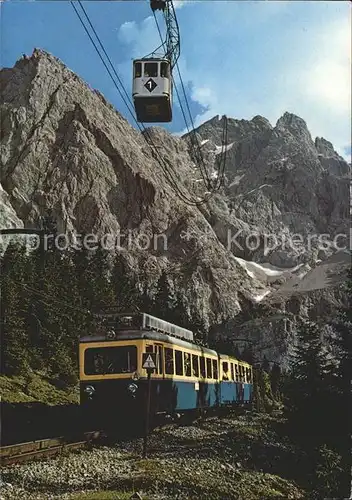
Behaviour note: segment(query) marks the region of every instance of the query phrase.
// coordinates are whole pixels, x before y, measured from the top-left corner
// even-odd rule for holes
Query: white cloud
[[[185,6],[185,5],[190,4],[190,0],[174,0],[173,3],[175,9],[178,9]]]
[[[273,123],[286,111],[299,115],[305,120],[313,136],[323,136],[334,144],[336,150],[348,160],[344,148],[350,143],[351,133],[351,54],[350,39],[351,23],[349,18],[339,18],[309,25],[309,29],[304,27],[304,21],[297,20],[293,27],[279,30],[276,36],[281,43],[274,52],[270,42],[270,35],[263,39],[261,46],[256,47],[258,55],[250,61],[251,53],[248,49],[248,65],[252,64],[252,69],[244,66],[240,74],[248,74],[246,87],[240,80],[236,65],[236,45],[229,46],[217,66],[213,64],[209,69],[209,61],[198,62],[194,71],[188,70],[187,77],[193,83],[192,99],[209,109],[195,119],[196,126],[218,114],[226,114],[231,117],[249,119],[258,114],[265,116]],[[253,64],[260,66],[261,62],[260,58],[266,58],[266,68],[261,67],[253,83]]]
[[[350,115],[351,111],[351,57],[350,38],[351,22],[346,13],[344,2],[309,2],[306,8],[299,6],[300,2],[200,2],[191,4],[186,17],[181,8],[179,15],[181,34],[181,54],[179,65],[185,86],[190,86],[190,98],[207,110],[194,118],[195,127],[216,115],[225,115],[240,119],[249,119],[258,114],[265,116],[273,124],[286,111],[299,115],[305,120],[313,137],[322,136],[331,141],[342,156],[347,157],[344,149],[351,141]],[[133,57],[142,57],[156,48],[161,43],[152,15],[140,23],[130,22],[121,26],[118,35],[120,40],[130,45]],[[125,73],[132,71],[126,61]],[[179,8],[185,3],[181,1],[174,5]],[[175,95],[174,106],[179,104]]]
[[[161,43],[161,42],[155,23],[154,16],[149,16],[140,23],[134,21],[122,23],[118,31],[118,40],[124,43],[131,45],[132,58],[140,58],[146,56],[157,48]]]

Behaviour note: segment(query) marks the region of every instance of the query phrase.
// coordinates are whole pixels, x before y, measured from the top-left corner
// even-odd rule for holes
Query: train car
[[[225,406],[252,403],[252,368],[249,364],[239,360],[196,345],[193,341],[192,332],[144,313],[113,314],[105,328],[97,335],[80,338],[79,349],[80,383],[81,405],[93,415],[100,415],[103,419],[110,418],[113,423],[118,417],[122,419],[137,419],[144,416],[147,390],[147,373],[142,366],[143,353],[155,353],[157,367],[151,377],[151,412],[152,416],[173,415]]]

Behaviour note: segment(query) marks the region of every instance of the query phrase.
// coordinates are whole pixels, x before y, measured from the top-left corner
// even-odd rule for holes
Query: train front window
[[[116,374],[131,373],[137,370],[137,346],[116,346],[118,347],[92,348],[85,349],[85,357],[84,370],[86,375],[95,375]]]

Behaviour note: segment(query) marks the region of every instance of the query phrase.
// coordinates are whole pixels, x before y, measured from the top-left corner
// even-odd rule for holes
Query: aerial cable
[[[175,87],[181,110],[191,142],[191,149],[194,157],[199,164],[199,168],[204,182],[208,189],[213,192],[218,190],[221,186],[223,184],[226,161],[226,155],[227,149],[226,145],[227,141],[227,116],[225,118],[222,135],[222,150],[220,156],[221,160],[216,162],[218,165],[218,173],[216,182],[212,186],[212,181],[209,176],[207,168],[205,166],[201,148],[196,134],[194,128],[194,124],[187,97],[181,73],[179,67],[178,62],[175,62],[183,92],[188,113],[192,127],[192,132],[190,132],[176,84],[173,77],[172,78]],[[163,40],[159,24],[154,11],[153,12],[154,18],[163,47],[166,43]]]
[[[114,72],[117,79],[125,93],[128,101],[131,101],[124,87],[122,82],[119,77],[103,45],[91,22],[87,13],[84,8],[80,0],[71,0],[70,2],[78,17],[89,38],[103,63],[120,95],[124,103],[134,119],[134,114],[129,105],[122,94],[120,89],[117,85],[100,53],[98,48],[95,43],[82,19],[81,15],[79,13],[74,4],[77,1],[81,8],[98,41]],[[142,131],[137,121],[135,120],[140,131]]]
[[[178,89],[173,76],[171,72],[172,77],[172,81],[175,88],[180,107],[186,126],[188,134],[190,136],[190,132],[185,114],[182,104]],[[159,24],[154,10],[153,12],[154,18],[162,45],[160,45],[165,47],[166,42],[163,41],[163,39]],[[193,155],[196,159],[197,156],[195,151],[193,141],[191,136],[191,147]],[[209,181],[209,180],[208,176],[206,181],[202,170],[200,169],[203,180],[203,181],[206,185]],[[177,64],[176,63],[178,69],[178,62]],[[165,52],[167,51],[164,48]]]
[[[149,140],[142,134],[148,145],[151,147],[151,143],[154,148],[157,155],[159,154],[151,138],[147,129],[142,125],[141,127],[135,118],[133,112],[126,102],[126,101],[114,79],[101,54],[98,48],[90,34],[89,31],[84,23],[82,18],[76,8],[73,1],[70,2],[76,13],[89,38],[97,52],[105,67],[108,73],[119,93],[123,101],[130,112],[137,125],[137,126],[141,133],[144,131],[148,136]],[[100,45],[109,62],[127,97],[131,104],[130,99],[110,59],[107,54],[105,49],[91,22],[90,21],[89,17],[81,3],[80,0],[78,2],[84,12],[85,16],[88,20],[89,23],[92,28],[94,33],[97,38]],[[171,184],[181,197],[183,196],[180,192],[173,179],[169,177],[169,171],[165,172],[165,170],[162,165],[161,165],[166,176]],[[187,202],[187,199],[183,199],[183,201]]]
[[[193,206],[198,206],[208,201],[209,197],[198,200],[193,200],[180,190],[180,189],[168,168],[165,162],[161,157],[148,131],[144,126],[145,125],[140,126],[135,117],[133,112],[127,103],[123,95],[112,74],[102,56],[99,50],[83,20],[76,8],[73,0],[70,1],[70,2],[77,15],[89,38],[103,63],[108,73],[119,93],[123,101],[130,112],[139,129],[147,143],[151,150],[156,155],[156,159],[161,167],[167,179],[179,197],[187,204]],[[128,100],[132,105],[131,100],[126,91],[121,80],[118,75],[98,35],[91,22],[87,13],[82,5],[80,0],[78,2],[82,9],[98,41],[112,68],[114,73],[126,95]]]
[[[180,106],[182,114],[184,119],[188,134],[191,140],[191,148],[193,155],[197,162],[199,162],[199,157],[196,152],[195,147],[193,140],[193,137],[190,132],[185,114],[179,94],[177,86],[174,79],[172,74],[172,79],[176,92]],[[178,64],[176,61],[176,67],[178,71],[179,76],[183,91],[188,112],[193,128],[194,129],[193,119],[190,111],[185,90],[182,79]],[[202,169],[202,165],[199,165],[201,174],[205,184],[209,188],[210,183],[210,179],[206,168],[204,168],[205,173],[205,177]],[[163,40],[162,34],[160,28],[155,12],[153,11],[154,18],[159,35],[161,41],[164,48],[166,44]],[[198,144],[198,150],[201,156],[201,161],[204,166],[203,155]],[[197,142],[196,134],[195,137]]]
[[[222,150],[220,154],[220,158],[218,170],[218,185],[216,189],[218,190],[223,184],[226,164],[227,152],[228,132],[228,123],[227,118],[224,114],[223,119],[224,117],[224,124],[222,134]]]
[[[59,300],[46,292],[40,291],[34,288],[29,285],[23,283],[16,280],[13,280],[13,282],[19,285],[25,289],[26,290],[36,294],[37,295],[42,296],[46,299],[56,303],[63,306],[67,307],[82,314],[86,315],[90,315],[92,314],[90,310],[86,309],[79,308],[67,302]],[[40,299],[43,301],[44,303],[44,299]]]

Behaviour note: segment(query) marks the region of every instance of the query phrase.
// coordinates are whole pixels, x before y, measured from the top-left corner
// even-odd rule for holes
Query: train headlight
[[[138,388],[137,384],[131,383],[127,386],[128,391],[132,394],[135,394]]]
[[[106,335],[107,339],[112,340],[116,338],[116,334],[114,330],[109,330]]]
[[[92,396],[94,394],[95,390],[95,388],[91,385],[89,385],[84,388],[84,392],[89,396]]]

